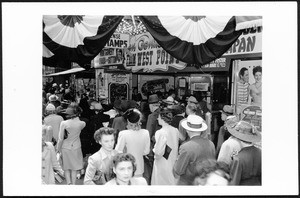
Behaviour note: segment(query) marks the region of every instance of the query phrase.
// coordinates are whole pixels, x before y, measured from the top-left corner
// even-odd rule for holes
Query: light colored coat
[[[54,147],[51,142],[45,142],[46,144],[45,148],[44,146],[44,150],[42,153],[42,182],[46,184],[55,184],[54,169],[60,171],[60,173],[63,173],[63,171],[56,158]]]
[[[97,184],[95,183],[97,172],[100,172],[104,174],[108,173],[110,164],[112,161],[112,157],[116,155],[118,153],[116,150],[112,150],[111,154],[111,158],[109,158],[107,154],[103,151],[103,148],[102,148],[97,152],[93,154],[93,155],[89,157],[88,161],[88,165],[85,174],[84,181],[84,185],[93,185]],[[102,181],[105,182],[107,181]]]
[[[150,138],[149,133],[146,129],[141,129],[137,131],[131,130],[126,130],[120,131],[117,144],[115,148],[115,150],[119,151],[120,152],[124,152],[125,147],[126,148],[126,152],[131,154],[135,157],[136,161],[137,169],[135,172],[135,176],[141,176],[144,172],[144,161],[143,156],[148,154],[150,150]]]

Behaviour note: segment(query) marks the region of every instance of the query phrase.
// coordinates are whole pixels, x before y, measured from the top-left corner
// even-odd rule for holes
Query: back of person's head
[[[194,185],[228,185],[230,178],[229,171],[229,167],[226,163],[220,162],[214,159],[207,159],[200,162],[195,165],[195,172]]]
[[[189,116],[191,114],[196,114],[197,109],[197,105],[192,103],[190,105],[189,103],[186,107],[186,112]]]
[[[162,120],[168,124],[171,124],[174,114],[172,109],[168,108],[165,107],[165,108],[160,109],[159,114]]]
[[[130,108],[132,109],[128,109],[123,115],[124,119],[127,120],[127,127],[128,129],[137,130],[141,129],[141,124],[142,114],[139,110],[135,108]]]

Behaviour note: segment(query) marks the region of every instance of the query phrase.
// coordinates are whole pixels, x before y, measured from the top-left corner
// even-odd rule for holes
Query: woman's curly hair
[[[96,130],[94,134],[94,138],[97,143],[99,143],[99,142],[101,139],[103,135],[114,135],[115,137],[115,129],[107,127],[101,127],[100,129]]]
[[[136,162],[135,158],[132,154],[128,153],[120,153],[116,155],[115,155],[112,161],[112,167],[116,168],[119,163],[125,161],[129,161],[131,162],[133,167],[133,171],[132,175],[133,177],[136,170],[136,165],[135,161]],[[115,176],[117,175],[113,174],[114,177],[117,177]]]
[[[171,124],[174,114],[174,111],[171,109],[166,107],[161,109],[160,108],[159,114],[162,120],[164,120],[166,123]]]

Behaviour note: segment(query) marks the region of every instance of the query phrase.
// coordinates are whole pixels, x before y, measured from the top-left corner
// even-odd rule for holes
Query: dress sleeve
[[[45,126],[46,128],[46,134],[45,141],[50,142],[52,141],[53,134],[53,130],[52,126]]]
[[[84,185],[95,185],[95,182],[94,184],[93,179],[95,175],[96,171],[96,166],[97,168],[95,160],[91,157],[89,157],[88,161],[88,165],[86,169],[84,180]]]
[[[61,167],[57,160],[55,150],[53,145],[52,144],[52,143],[46,145],[50,148],[51,156],[51,160],[53,168],[53,169],[59,171],[63,176],[63,172],[64,172]]]
[[[155,133],[156,128],[155,127],[155,122],[156,120],[154,115],[152,114],[151,113],[148,117],[147,124],[146,123],[146,128],[149,132],[150,138],[152,138],[154,133]]]
[[[178,127],[179,131],[179,135],[180,133],[179,137],[181,141],[184,141],[186,138],[187,134],[185,130],[181,125],[181,124],[183,120],[181,120],[179,124],[179,129]]]
[[[173,171],[174,175],[179,175],[179,176],[185,173],[186,171],[187,166],[190,160],[189,161],[189,157],[188,153],[185,148],[181,146],[179,150],[179,154],[173,168]]]
[[[157,131],[155,134],[155,144],[153,150],[154,153],[156,158],[158,159],[162,157],[164,153],[166,146],[167,140],[165,136],[160,132],[162,131]]]
[[[229,144],[227,144],[226,140],[222,145],[219,153],[217,161],[222,161],[229,165],[230,165],[231,161],[231,155],[233,151],[233,150]]]
[[[150,136],[148,131],[146,129],[146,142],[144,151],[143,155],[148,155],[150,151]]]
[[[116,149],[119,153],[123,153],[124,148],[126,144],[126,140],[123,132],[121,130],[118,137],[118,139],[117,144],[115,148],[115,151]]]
[[[60,151],[61,151],[62,144],[64,139],[64,133],[65,127],[64,122],[61,122],[58,136],[57,150]]]

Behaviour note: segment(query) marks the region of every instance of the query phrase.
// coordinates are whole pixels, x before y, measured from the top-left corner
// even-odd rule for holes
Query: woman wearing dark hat
[[[114,148],[115,138],[115,131],[113,128],[103,127],[99,128],[101,129],[96,130],[94,134],[94,138],[97,143],[101,145],[101,147],[99,151],[90,156],[88,160],[88,164],[85,175],[84,180],[84,184],[87,185],[96,185],[94,184],[100,185],[104,184],[111,179],[112,174],[111,167],[112,158],[118,153],[117,151],[112,148]]]
[[[81,138],[84,140],[85,144],[83,149],[83,155],[90,154],[88,153],[92,154],[98,151],[100,148],[101,147],[99,143],[95,142],[93,136],[96,130],[104,126],[106,122],[106,126],[104,127],[108,127],[108,124],[110,119],[109,115],[104,114],[103,111],[102,105],[99,103],[92,103],[91,108],[92,112],[93,110],[95,115],[91,116],[90,120],[87,125],[87,129],[85,134],[81,134]]]
[[[61,122],[59,134],[58,147],[58,152],[62,153],[63,167],[65,173],[67,184],[71,184],[75,185],[76,179],[77,170],[81,170],[83,167],[83,157],[81,147],[80,137],[79,137],[82,130],[85,126],[85,122],[84,122],[79,119],[79,115],[82,111],[80,107],[76,103],[71,103],[66,110],[66,116],[68,120]]]
[[[116,141],[118,140],[118,136],[120,131],[125,130],[126,130],[127,125],[127,121],[125,117],[123,116],[126,111],[131,108],[135,108],[137,107],[137,103],[135,101],[131,100],[122,100],[120,104],[120,105],[117,106],[118,112],[119,110],[119,115],[118,115],[113,119],[112,126],[116,131]]]
[[[127,130],[124,130],[120,131],[116,147],[114,148],[120,152],[129,153],[133,155],[135,157],[137,165],[137,169],[135,173],[135,176],[140,177],[143,175],[144,171],[144,161],[143,156],[147,155],[149,153],[150,149],[150,141],[149,132],[145,129],[141,129],[141,121],[142,115],[140,111],[136,109],[130,109],[125,112],[124,117],[127,121]]]
[[[254,146],[254,143],[261,141],[261,133],[256,130],[255,126],[245,121],[242,120],[237,123],[233,124],[227,126],[228,130],[235,138],[239,139],[242,148],[237,154],[233,156],[233,160],[231,166],[230,174],[232,178],[231,185],[245,185],[249,186],[256,185],[261,185],[261,149]]]
[[[165,108],[159,111],[158,122],[162,127],[161,129],[155,132],[155,144],[153,149],[154,155],[154,159],[153,170],[151,180],[151,185],[175,185],[176,181],[174,176],[172,172],[173,167],[177,158],[178,152],[178,146],[180,135],[178,129],[170,125],[173,118],[173,114],[171,109]]]

